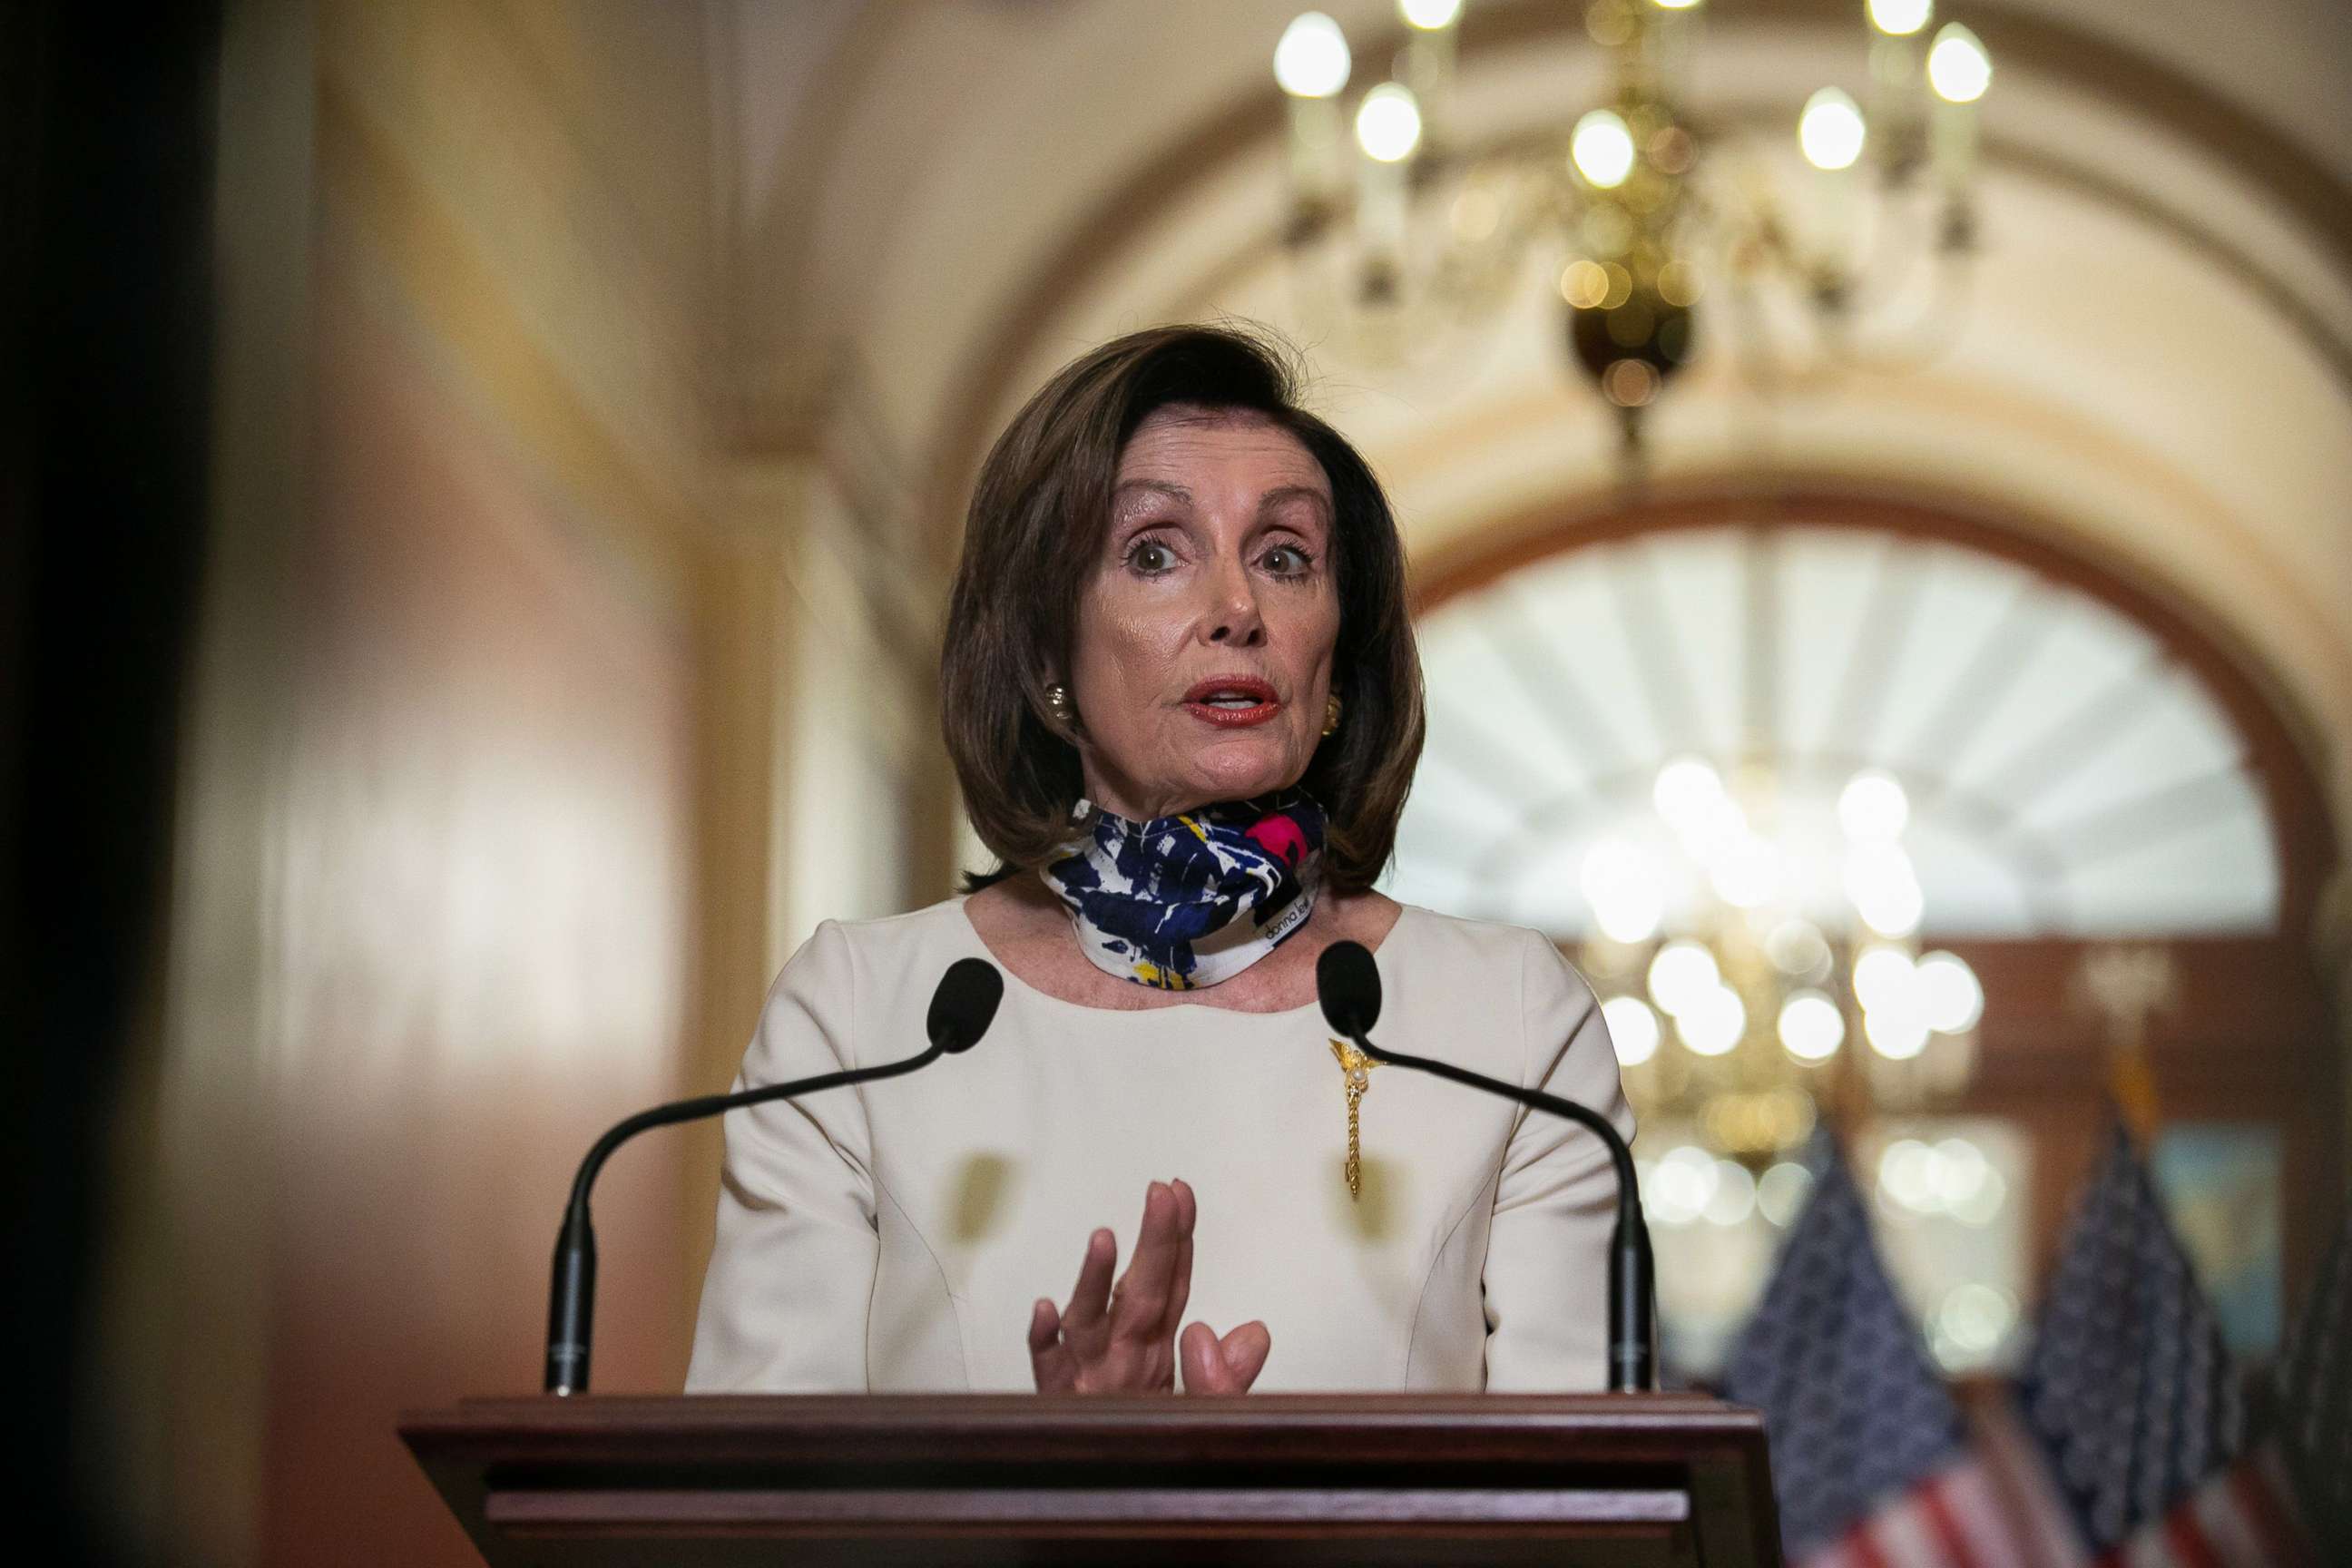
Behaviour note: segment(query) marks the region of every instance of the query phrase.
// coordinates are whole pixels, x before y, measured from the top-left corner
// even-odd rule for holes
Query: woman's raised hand
[[[1177,1330],[1189,1298],[1197,1204],[1191,1187],[1180,1181],[1150,1184],[1137,1242],[1127,1270],[1113,1285],[1117,1241],[1108,1228],[1092,1233],[1070,1302],[1060,1310],[1043,1298],[1034,1307],[1027,1340],[1037,1389],[1043,1393],[1172,1392],[1180,1345]],[[1271,1338],[1263,1321],[1247,1322],[1221,1337],[1204,1322],[1195,1322],[1183,1329],[1180,1346],[1188,1393],[1246,1393],[1265,1363]]]

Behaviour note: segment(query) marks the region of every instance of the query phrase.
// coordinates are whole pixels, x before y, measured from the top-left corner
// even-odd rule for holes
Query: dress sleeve
[[[878,1259],[875,1189],[870,1172],[870,1137],[862,1092],[853,1087],[732,1111],[724,1117],[724,1152],[714,1247],[704,1282],[686,1387],[689,1393],[866,1392],[867,1315]],[[826,921],[787,963],[772,988],[737,1080],[738,1089],[856,1067],[856,974],[849,942],[837,924]]]
[[[1608,1241],[1613,1226],[1616,1189],[1608,1149],[1593,1132],[1562,1119],[1523,1108],[1515,1122],[1498,1176],[1484,1274],[1486,1384],[1489,1392],[1597,1391],[1606,1385]],[[1593,992],[1548,939],[1528,931],[1520,962],[1520,1000],[1526,1031],[1522,1083],[1600,1110],[1630,1140],[1634,1121],[1622,1089],[1617,1058]]]

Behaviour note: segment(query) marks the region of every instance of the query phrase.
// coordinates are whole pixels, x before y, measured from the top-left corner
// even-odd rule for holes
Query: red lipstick
[[[1262,724],[1275,717],[1281,707],[1272,685],[1256,677],[1234,675],[1216,677],[1200,681],[1187,691],[1183,700],[1186,710],[1202,721],[1223,727],[1237,727]]]

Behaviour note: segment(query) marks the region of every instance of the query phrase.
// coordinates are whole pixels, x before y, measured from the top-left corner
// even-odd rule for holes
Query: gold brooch
[[[1343,1175],[1352,1201],[1360,1199],[1361,1183],[1360,1111],[1361,1100],[1369,1086],[1370,1069],[1381,1064],[1353,1045],[1335,1039],[1328,1042],[1343,1071],[1348,1120],[1348,1144]]]

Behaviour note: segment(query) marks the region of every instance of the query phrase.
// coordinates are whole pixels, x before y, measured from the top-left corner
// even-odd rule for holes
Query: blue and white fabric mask
[[[1139,824],[1080,801],[1084,837],[1040,873],[1071,913],[1079,943],[1092,963],[1110,974],[1157,988],[1180,991],[1214,984],[1248,968],[1303,925],[1311,913],[1319,885],[1327,820],[1318,804],[1294,788],[1250,801],[1223,803]]]

